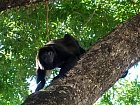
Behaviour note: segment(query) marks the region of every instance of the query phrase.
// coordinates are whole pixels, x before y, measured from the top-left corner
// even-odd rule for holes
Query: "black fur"
[[[35,91],[38,91],[44,87],[45,83],[45,78],[46,70],[49,70],[53,69],[57,67],[61,68],[59,74],[53,79],[56,79],[64,76],[76,63],[79,59],[82,54],[86,52],[85,51],[83,48],[81,48],[77,40],[70,35],[68,34],[67,34],[63,37],[65,38],[54,40],[49,42],[43,47],[39,49],[36,59],[37,77],[37,87]]]
[[[128,70],[124,71],[126,72],[123,72],[120,78],[125,78],[127,76],[128,72]]]

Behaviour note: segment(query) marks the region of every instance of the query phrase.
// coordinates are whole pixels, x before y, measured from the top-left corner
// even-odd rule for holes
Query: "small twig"
[[[48,38],[49,41],[50,39],[50,38],[48,34],[49,31],[48,26],[48,18],[49,6],[48,7],[49,0],[45,0],[46,6],[46,34]]]

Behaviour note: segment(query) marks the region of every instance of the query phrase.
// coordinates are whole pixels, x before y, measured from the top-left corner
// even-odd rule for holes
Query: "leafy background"
[[[49,8],[48,27],[49,31],[47,36],[46,33],[46,14],[45,3],[40,3],[36,4],[28,5],[24,7],[19,7],[3,11],[0,14],[0,79],[0,105],[20,105],[27,96],[27,95],[31,93],[29,89],[29,84],[27,81],[28,78],[35,78],[35,58],[37,50],[40,47],[47,41],[52,39],[56,39],[62,37],[67,32],[71,34],[78,39],[81,45],[86,49],[90,48],[90,46],[103,37],[108,33],[117,25],[140,12],[140,0],[53,0],[49,2]],[[124,80],[120,81],[116,84],[98,100],[97,105],[140,105],[140,85],[137,79],[134,81]]]

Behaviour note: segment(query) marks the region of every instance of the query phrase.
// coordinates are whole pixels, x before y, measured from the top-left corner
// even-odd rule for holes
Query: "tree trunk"
[[[23,6],[35,3],[41,2],[44,0],[0,0],[0,12],[4,10],[8,9],[19,6]]]
[[[122,74],[122,73],[139,60],[140,56],[140,14],[131,19],[122,24],[121,24],[115,28],[112,32],[108,34],[108,36],[97,42],[81,59],[75,67],[71,69],[65,78],[59,79],[50,84],[46,91],[40,91],[32,94],[27,98],[23,104],[24,105],[91,105],[107,90],[119,79]]]

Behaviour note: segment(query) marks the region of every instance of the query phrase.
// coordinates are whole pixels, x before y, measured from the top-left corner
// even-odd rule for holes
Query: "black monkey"
[[[81,48],[77,40],[70,35],[69,34],[65,34],[64,38],[59,39],[55,40],[53,40],[44,45],[45,46],[39,49],[36,59],[37,79],[37,81],[36,79],[38,85],[35,91],[38,91],[44,87],[45,83],[46,70],[50,70],[55,68],[57,67],[61,68],[59,74],[55,77],[53,78],[56,79],[62,77],[74,66],[79,59],[82,54],[86,52],[85,51],[83,48]]]

